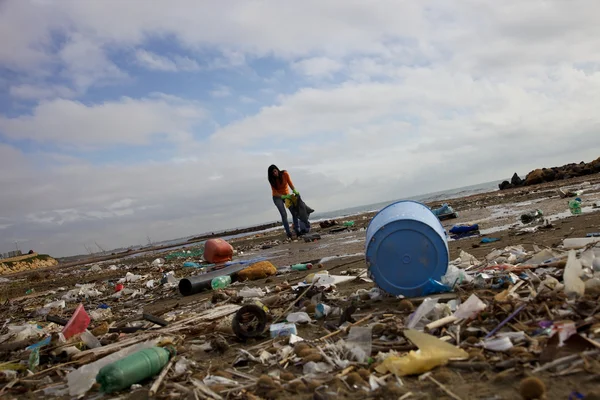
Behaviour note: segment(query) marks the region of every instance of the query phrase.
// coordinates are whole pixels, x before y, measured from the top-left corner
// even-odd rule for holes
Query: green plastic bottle
[[[291,269],[297,271],[303,271],[308,270],[313,268],[312,264],[308,263],[309,264],[305,264],[299,263],[301,264],[296,264],[291,266]]]
[[[569,207],[572,215],[580,215],[582,212],[581,208],[581,204],[578,200],[574,199],[569,202]]]
[[[171,357],[175,355],[175,348],[169,347],[168,349],[160,347],[153,347],[139,351],[111,364],[107,365],[100,369],[96,377],[96,381],[101,385],[101,390],[106,393],[111,393],[127,389],[132,385],[154,376],[158,374],[168,362]]]
[[[222,289],[230,285],[231,283],[231,277],[226,275],[227,276],[221,276],[214,278],[211,282],[211,286],[213,290]]]

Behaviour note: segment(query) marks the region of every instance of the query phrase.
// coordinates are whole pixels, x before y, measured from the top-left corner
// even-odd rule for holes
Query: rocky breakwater
[[[9,274],[33,270],[41,268],[50,267],[54,266],[58,264],[57,260],[47,255],[38,254],[34,254],[8,259],[0,259],[0,275]]]
[[[525,179],[521,179],[517,173],[514,174],[510,182],[508,181],[503,181],[499,186],[500,190],[533,185],[583,176],[590,175],[596,173],[600,173],[600,158],[599,158],[589,163],[582,162],[578,164],[573,163],[558,167],[537,169],[530,172]]]

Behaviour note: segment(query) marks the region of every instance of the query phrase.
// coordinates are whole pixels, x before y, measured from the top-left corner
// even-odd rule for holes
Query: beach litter
[[[369,267],[358,257],[333,256],[291,265],[265,260],[251,262],[232,256],[231,264],[208,266],[191,257],[171,262],[164,255],[115,269],[111,278],[83,281],[87,270],[77,271],[78,287],[74,283],[7,300],[0,322],[0,396],[15,398],[26,395],[51,398],[148,395],[164,398],[314,398],[389,398],[415,398],[425,390],[453,398],[471,399],[460,382],[502,382],[503,398],[534,398],[552,388],[554,378],[590,380],[577,386],[577,393],[590,394],[600,366],[600,238],[573,236],[553,246],[499,246],[503,241],[476,257],[463,250],[434,277],[422,275],[425,282],[439,289],[417,297],[389,293],[368,277]],[[190,297],[180,295],[178,283],[194,277],[204,277],[203,290]],[[205,268],[184,267],[185,262],[197,263]]]

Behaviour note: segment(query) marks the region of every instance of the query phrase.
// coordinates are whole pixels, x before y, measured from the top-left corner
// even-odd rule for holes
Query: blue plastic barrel
[[[384,208],[373,218],[367,229],[365,253],[369,275],[380,288],[393,295],[403,295],[407,297],[417,297],[422,295],[422,291],[431,278],[440,281],[447,271],[449,256],[446,234],[439,220],[427,206],[414,201],[400,201]]]

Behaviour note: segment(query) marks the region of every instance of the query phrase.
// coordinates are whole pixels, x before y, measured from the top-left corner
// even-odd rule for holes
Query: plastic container
[[[209,239],[205,245],[203,258],[210,263],[221,263],[231,261],[233,257],[233,247],[229,243],[222,239]]]
[[[440,222],[430,209],[420,203],[412,201],[400,201],[384,208],[373,218],[367,229],[365,253],[369,275],[381,289],[393,295],[403,295],[407,297],[415,297],[420,296],[431,278],[439,282],[445,274],[448,267],[449,257],[447,241],[445,231]]]
[[[582,213],[581,206],[581,202],[576,199],[569,201],[569,208],[571,212],[572,215],[579,215]]]
[[[174,353],[174,349],[169,350],[159,347],[153,347],[148,349],[142,350],[113,363],[103,367],[98,373],[96,380],[101,386],[102,391],[106,393],[111,393],[126,389],[132,385],[157,375],[168,362],[170,358]]]
[[[221,276],[214,278],[211,282],[211,286],[213,290],[222,289],[230,285],[231,283],[231,277],[226,275],[227,276]]]
[[[62,333],[66,340],[72,337],[85,331],[89,325],[91,321],[90,317],[85,310],[83,304],[79,304],[76,309],[71,318],[63,329]]]
[[[286,336],[297,335],[297,329],[295,323],[279,323],[270,325],[270,334],[271,338],[283,337]]]
[[[302,264],[296,264],[291,266],[291,269],[295,271],[303,271],[307,270],[312,269],[313,265],[309,263],[308,264],[304,264],[300,263]]]

